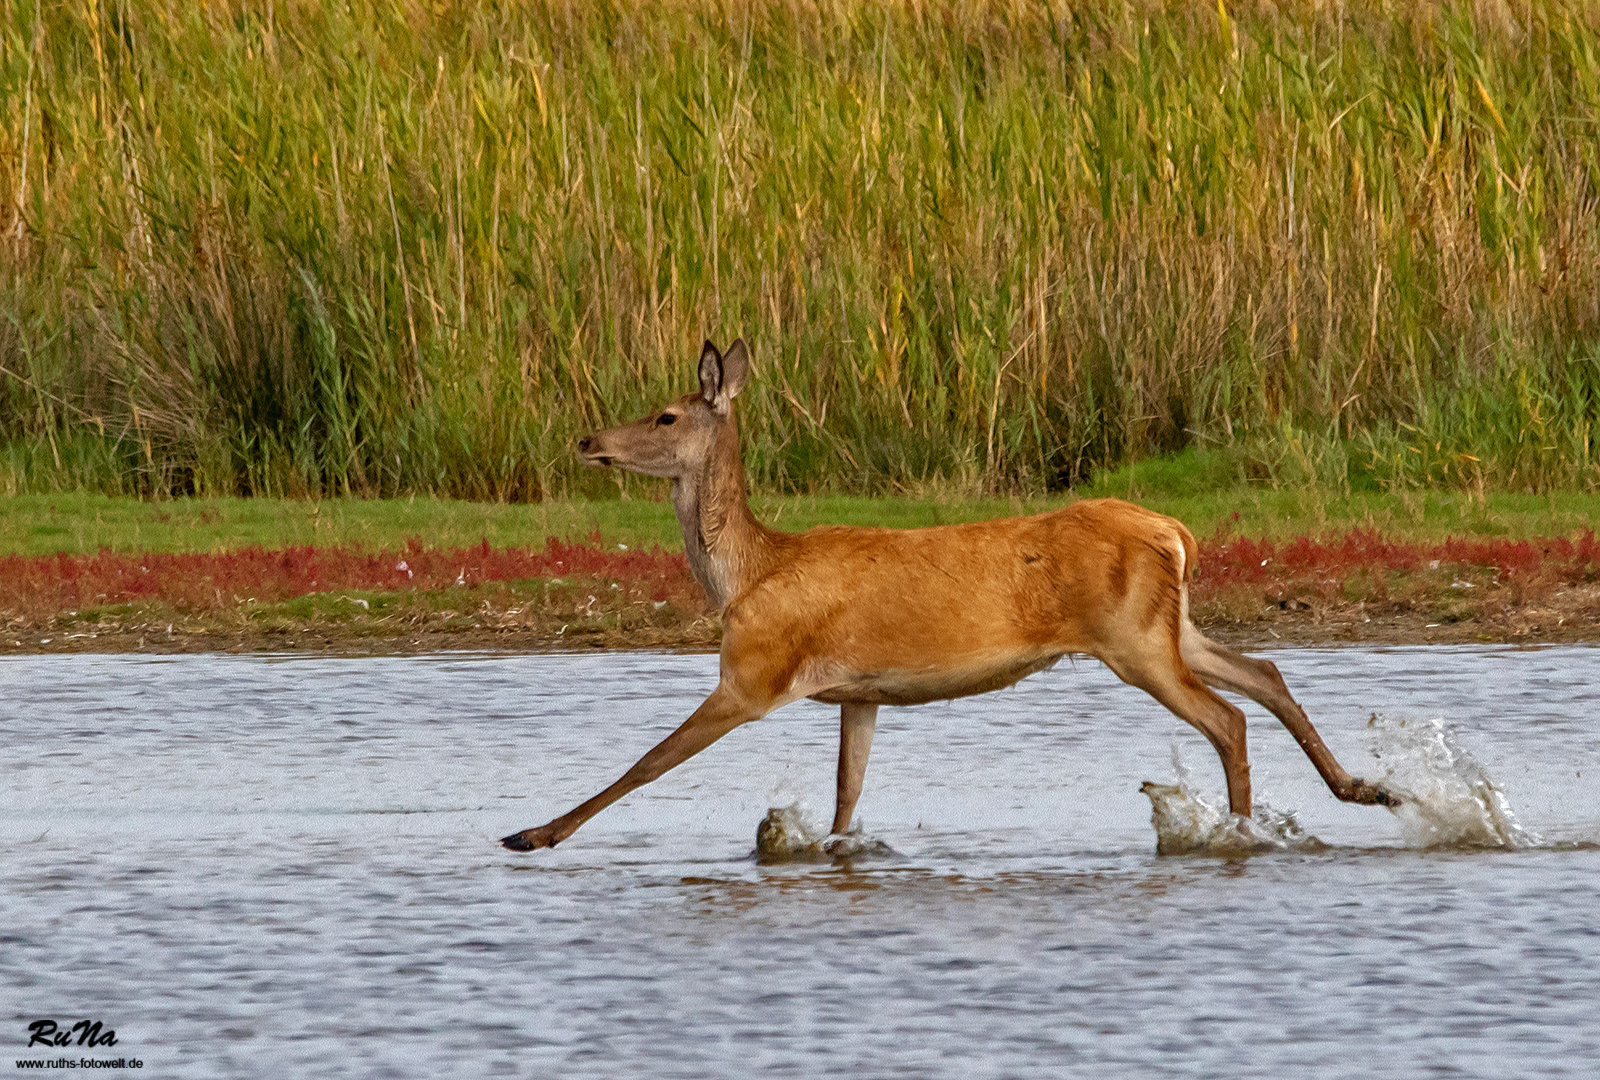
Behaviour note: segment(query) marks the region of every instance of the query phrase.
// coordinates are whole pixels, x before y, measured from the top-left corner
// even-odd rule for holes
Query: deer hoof
[[[539,828],[526,830],[502,838],[501,843],[506,848],[515,851],[523,852],[546,848],[552,848],[560,841],[555,829],[548,825]]]
[[[1396,793],[1381,784],[1373,784],[1357,778],[1353,782],[1350,793],[1347,797],[1349,801],[1365,805],[1379,805],[1393,808],[1401,805],[1403,801]]]

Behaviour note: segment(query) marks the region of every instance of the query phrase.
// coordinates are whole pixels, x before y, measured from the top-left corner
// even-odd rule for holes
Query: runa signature
[[[50,1019],[40,1019],[29,1024],[30,1039],[27,1045],[31,1047],[37,1045],[60,1047],[72,1045],[93,1047],[115,1045],[117,1041],[115,1031],[110,1029],[104,1029],[101,1021],[81,1020],[67,1028]]]

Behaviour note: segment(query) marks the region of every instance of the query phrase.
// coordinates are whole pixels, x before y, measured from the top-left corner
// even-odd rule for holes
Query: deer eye
[[[677,418],[676,414],[664,413],[657,420],[657,425],[669,425],[675,422]]]

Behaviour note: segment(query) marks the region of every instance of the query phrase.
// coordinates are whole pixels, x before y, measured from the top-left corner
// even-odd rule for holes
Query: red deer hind
[[[701,751],[735,728],[803,697],[842,707],[834,833],[847,831],[861,790],[879,706],[919,704],[997,690],[1051,666],[1068,653],[1092,656],[1202,732],[1221,755],[1232,813],[1249,816],[1252,809],[1245,716],[1212,688],[1243,694],[1269,709],[1289,729],[1336,797],[1355,803],[1394,805],[1399,801],[1386,787],[1354,778],[1337,762],[1270,662],[1241,654],[1207,639],[1189,621],[1187,584],[1195,565],[1196,541],[1178,520],[1114,499],[1084,500],[1049,513],[969,524],[912,529],[821,526],[796,535],[776,531],[756,521],[749,508],[733,404],[750,371],[748,349],[738,339],[722,354],[708,340],[699,360],[699,389],[633,423],[584,437],[577,446],[584,462],[669,478],[690,567],[724,618],[719,685],[689,718],[605,790],[547,824],[503,838],[506,848],[523,851],[555,846],[601,810]]]

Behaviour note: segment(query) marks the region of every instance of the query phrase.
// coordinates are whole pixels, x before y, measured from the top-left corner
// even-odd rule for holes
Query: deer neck
[[[746,587],[763,573],[772,556],[774,533],[758,522],[750,512],[736,426],[731,417],[720,429],[713,449],[699,470],[673,480],[672,497],[683,535],[690,570],[720,611]]]

